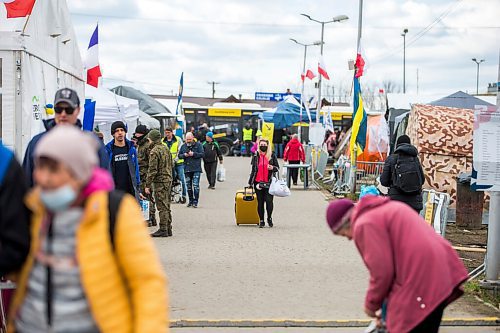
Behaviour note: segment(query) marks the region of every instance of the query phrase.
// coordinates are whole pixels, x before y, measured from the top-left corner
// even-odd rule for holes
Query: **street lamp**
[[[325,24],[344,21],[348,19],[348,16],[344,15],[339,15],[332,18],[332,20],[328,21],[320,21],[313,18],[309,15],[305,14],[300,14],[305,17],[306,17],[310,20],[321,24],[321,42],[320,40],[321,45],[320,52],[321,56],[323,55],[324,33],[324,28]],[[316,115],[316,122],[319,122],[320,113],[321,105],[321,86],[322,78],[320,74],[319,76],[318,87],[318,105]]]
[[[405,58],[406,46],[405,39],[407,32],[408,34],[408,29],[406,28],[402,31],[404,32],[400,35],[402,36],[404,40],[403,55],[403,93],[407,92],[406,91],[405,76]]]
[[[481,63],[485,61],[484,59],[478,61],[476,58],[472,58],[472,62],[473,60],[477,65],[477,71],[476,88],[476,95],[478,95],[478,88],[479,82],[478,84],[479,78],[479,67]]]
[[[322,45],[322,41],[318,41],[310,44],[305,44],[297,41],[296,39],[290,38],[290,40],[299,45],[303,46],[304,48],[304,53],[303,66],[302,75],[305,75],[306,62],[307,52],[307,48],[310,46],[315,46]],[[302,123],[302,117],[303,101],[304,89],[304,85],[305,77],[302,81],[301,98],[300,119],[300,123]],[[301,132],[302,124],[301,124],[298,129],[299,139],[300,143],[301,141]]]

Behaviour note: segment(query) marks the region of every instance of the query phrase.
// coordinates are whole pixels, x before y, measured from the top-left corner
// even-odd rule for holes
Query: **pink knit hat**
[[[333,233],[337,232],[341,226],[341,222],[344,215],[348,212],[350,208],[354,207],[354,202],[349,199],[340,199],[331,202],[327,208],[326,215],[327,222],[329,226]]]
[[[36,160],[41,157],[48,157],[63,164],[71,170],[75,178],[87,183],[91,176],[94,168],[98,165],[98,143],[96,138],[92,137],[92,134],[82,131],[71,125],[58,125],[42,137],[35,148],[34,156]]]

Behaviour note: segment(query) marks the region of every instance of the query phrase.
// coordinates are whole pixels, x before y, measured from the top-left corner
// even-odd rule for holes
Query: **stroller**
[[[182,184],[174,166],[173,173],[173,178],[171,190],[171,202],[185,204],[187,200],[185,196],[183,196],[183,191]]]

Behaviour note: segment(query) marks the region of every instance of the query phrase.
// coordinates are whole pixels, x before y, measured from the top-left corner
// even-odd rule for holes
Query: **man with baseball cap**
[[[33,155],[36,147],[40,139],[49,131],[57,125],[72,125],[82,129],[82,124],[78,117],[80,113],[80,100],[76,91],[69,88],[63,88],[56,92],[54,100],[54,108],[55,114],[54,118],[44,122],[46,131],[34,136],[28,145],[23,162],[23,168],[27,177],[29,186],[32,187],[34,184],[33,178],[34,162]],[[98,154],[100,167],[104,168],[108,168],[109,160],[103,145],[101,142]],[[75,149],[79,144],[75,142]]]
[[[326,214],[327,222],[333,233],[353,240],[370,274],[369,286],[365,299],[365,312],[368,316],[380,318],[381,309],[384,302],[387,302],[386,323],[389,332],[431,333],[438,332],[444,308],[463,294],[461,286],[468,278],[468,273],[455,251],[448,242],[434,231],[418,213],[406,204],[383,197],[366,195],[356,205],[349,199],[336,200],[329,204]]]
[[[138,200],[142,195],[140,189],[141,180],[140,179],[139,168],[137,156],[137,152],[132,142],[126,138],[127,128],[125,124],[121,121],[115,121],[111,126],[111,133],[114,139],[106,145],[106,149],[110,162],[110,168],[115,184],[116,188],[132,195]]]

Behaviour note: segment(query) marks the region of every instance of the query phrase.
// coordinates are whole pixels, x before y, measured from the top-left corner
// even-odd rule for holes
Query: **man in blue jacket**
[[[69,88],[62,88],[55,93],[54,104],[55,118],[44,122],[46,131],[34,136],[29,143],[24,157],[22,166],[27,178],[29,188],[34,186],[33,178],[34,162],[33,155],[36,147],[40,139],[50,130],[57,125],[73,125],[82,128],[82,124],[78,117],[80,113],[80,100],[77,94],[77,92]],[[98,154],[100,167],[107,169],[109,166],[109,160],[103,145],[101,142]],[[75,149],[77,149],[78,143],[75,143]]]
[[[186,143],[182,145],[179,151],[179,158],[183,158],[185,166],[185,176],[189,199],[188,207],[197,208],[198,204],[200,188],[199,184],[202,171],[201,162],[204,155],[204,150],[201,143],[194,141],[194,135],[189,131],[186,135]]]
[[[137,152],[132,142],[127,139],[126,136],[127,130],[125,124],[121,121],[115,121],[111,127],[111,133],[114,139],[106,145],[106,150],[108,154],[110,162],[110,168],[115,184],[116,189],[123,191],[132,195],[138,200],[141,195],[140,188],[140,179]]]

